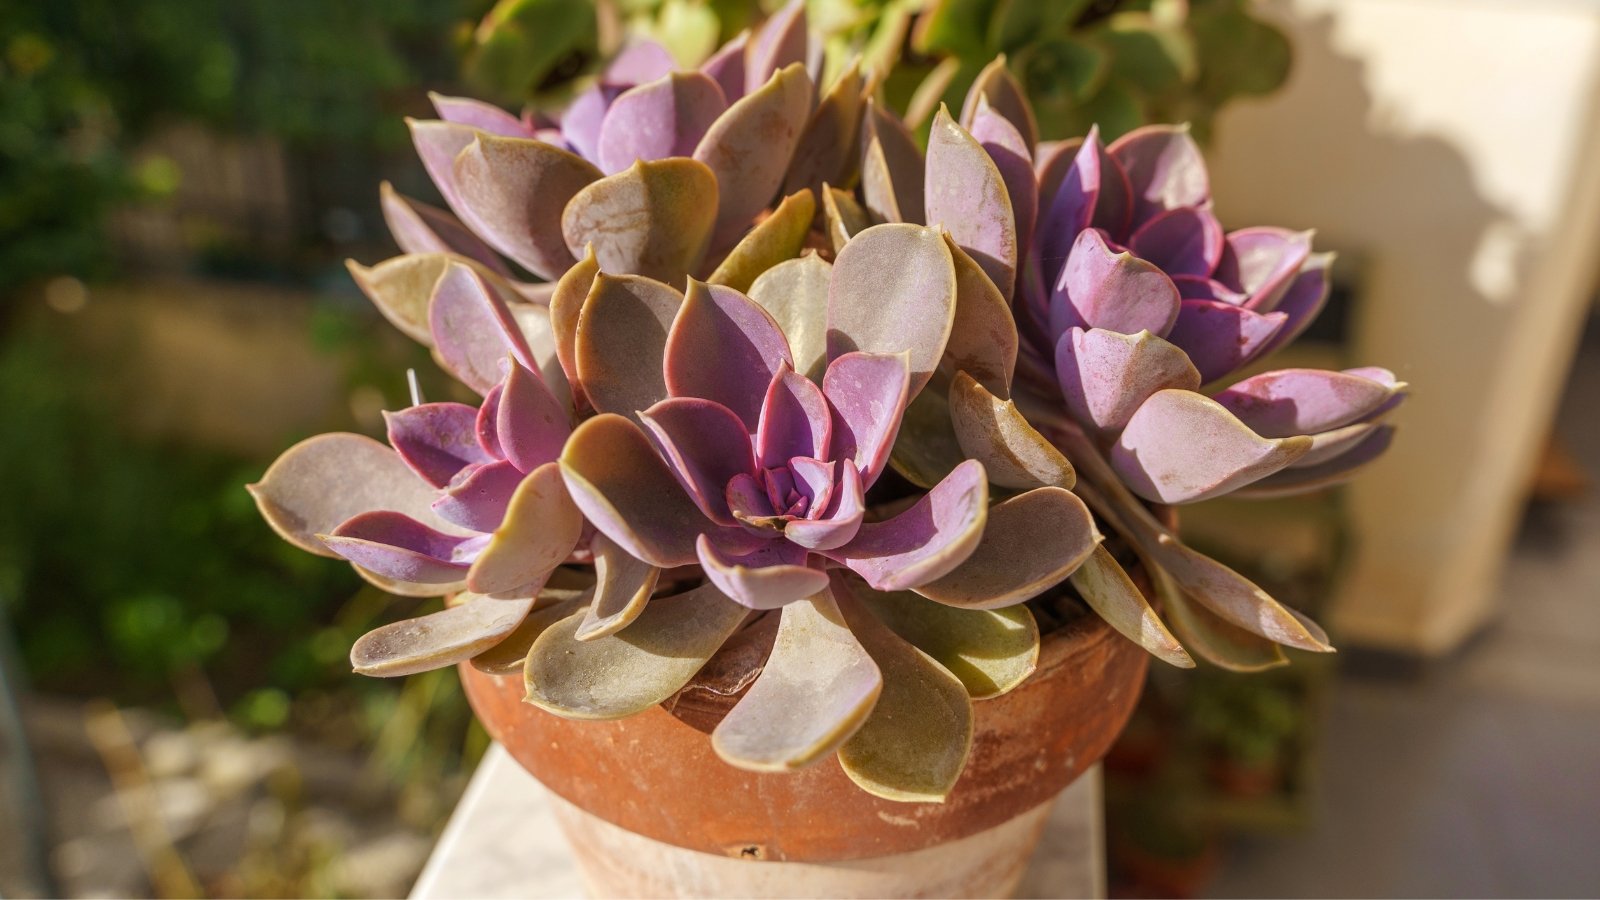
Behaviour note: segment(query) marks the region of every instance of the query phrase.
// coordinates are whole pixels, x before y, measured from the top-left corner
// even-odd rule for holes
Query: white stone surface
[[[547,792],[496,743],[486,755],[411,893],[412,900],[453,900],[457,898],[566,898],[584,896],[583,886],[552,813],[552,804]],[[1017,896],[1026,897],[1102,897],[1106,894],[1100,773],[1097,766],[1058,798]]]

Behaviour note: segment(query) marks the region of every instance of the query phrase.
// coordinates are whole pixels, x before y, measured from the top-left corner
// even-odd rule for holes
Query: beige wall
[[[1390,366],[1414,386],[1393,451],[1349,489],[1358,547],[1332,621],[1345,641],[1436,655],[1454,647],[1500,608],[1498,576],[1521,506],[1528,474],[1546,434],[1592,289],[1600,247],[1600,3],[1571,0],[1275,0],[1266,6],[1296,40],[1296,68],[1287,89],[1265,101],[1240,103],[1221,117],[1212,154],[1218,210],[1229,225],[1270,224],[1318,228],[1318,245],[1340,250],[1362,285],[1353,364]]]

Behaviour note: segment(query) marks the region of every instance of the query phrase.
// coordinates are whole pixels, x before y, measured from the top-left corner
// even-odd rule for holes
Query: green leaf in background
[[[1192,41],[1184,30],[1159,24],[1151,15],[1137,13],[1121,13],[1110,18],[1093,36],[1110,55],[1112,75],[1132,88],[1149,93],[1159,93],[1177,90],[1195,80],[1198,74],[1198,65]]]
[[[1276,90],[1288,77],[1291,61],[1291,48],[1285,35],[1274,27],[1250,16],[1234,2],[1223,4],[1212,4],[1193,10],[1191,26],[1200,63],[1199,91],[1212,105],[1219,105],[1236,96],[1259,96]]]
[[[921,17],[913,34],[913,46],[919,53],[931,55],[950,54],[966,58],[986,57],[993,55],[986,41],[989,30],[989,22],[1000,0],[934,0],[933,4]]]
[[[1091,0],[999,0],[988,27],[987,40],[990,51],[1013,52],[1045,37],[1061,34],[1075,22],[1091,4]]]
[[[472,48],[467,53],[465,72],[470,83],[505,100],[524,99],[538,95],[547,84],[564,80],[594,61],[600,54],[600,37],[595,4],[589,0],[500,0],[474,31]]]

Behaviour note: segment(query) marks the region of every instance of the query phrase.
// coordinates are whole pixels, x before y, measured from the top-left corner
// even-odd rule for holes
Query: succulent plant
[[[268,522],[299,547],[352,560],[366,577],[403,594],[452,596],[445,610],[369,633],[352,652],[358,671],[392,675],[463,662],[495,674],[523,673],[529,703],[569,718],[619,718],[668,701],[736,644],[765,651],[737,674],[744,693],[711,735],[728,762],[764,772],[799,768],[832,753],[865,791],[900,800],[940,800],[962,772],[973,730],[973,701],[1011,690],[1032,671],[1041,635],[1030,607],[1076,595],[1120,632],[1174,666],[1195,664],[1107,546],[1092,508],[1146,570],[1178,635],[1208,660],[1242,670],[1282,663],[1280,645],[1330,650],[1320,628],[1227,568],[1183,546],[1151,506],[1233,491],[1289,492],[1341,478],[1371,451],[1402,386],[1381,370],[1268,372],[1205,396],[1200,369],[1219,377],[1273,347],[1296,310],[1316,311],[1327,268],[1304,236],[1259,229],[1224,235],[1211,217],[1199,160],[1182,129],[1140,131],[1115,144],[1039,145],[1028,100],[1000,61],[981,72],[958,120],[941,108],[924,151],[877,99],[878,80],[851,65],[818,97],[802,6],[796,1],[695,72],[669,71],[665,55],[640,44],[557,122],[534,122],[473,101],[435,97],[442,120],[412,123],[418,151],[450,211],[382,191],[385,211],[404,256],[351,272],[384,314],[483,400],[480,405],[418,402],[389,417],[391,449],[358,435],[323,435],[289,449],[253,490]],[[1215,329],[1179,327],[1188,309],[1231,323],[1273,323],[1247,350],[1216,345]]]

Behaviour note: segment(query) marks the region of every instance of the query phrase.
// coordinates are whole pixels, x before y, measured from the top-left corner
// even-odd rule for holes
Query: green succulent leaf
[[[445,667],[473,658],[509,636],[526,617],[535,603],[532,596],[506,599],[469,594],[465,601],[435,613],[386,625],[367,633],[352,646],[349,660],[357,673],[378,677],[398,677]]]
[[[965,609],[938,603],[911,591],[879,592],[852,580],[850,590],[884,624],[959,678],[974,701],[1002,695],[1020,685],[1035,669],[1039,657],[1040,637],[1038,625],[1026,606],[1018,604],[1001,609]]]

